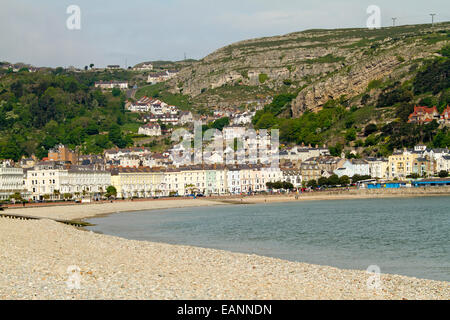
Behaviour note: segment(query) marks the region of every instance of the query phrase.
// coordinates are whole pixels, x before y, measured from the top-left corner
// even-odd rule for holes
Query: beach
[[[128,200],[116,200],[112,202],[95,202],[87,204],[47,205],[8,208],[6,212],[10,214],[31,216],[42,218],[70,220],[80,220],[120,212],[137,211],[191,207],[223,205],[242,204],[252,204],[286,202],[301,201],[316,201],[339,200],[389,198],[425,197],[434,196],[446,196],[450,195],[450,187],[431,187],[425,188],[382,189],[376,190],[347,190],[316,192],[309,192],[298,194],[286,194],[243,196],[204,197],[195,199],[189,198],[181,198]]]
[[[369,289],[366,284],[370,275],[363,271],[354,271],[287,261],[257,256],[201,248],[135,241],[78,230],[73,227],[47,220],[33,221],[12,220],[2,218],[0,222],[1,265],[0,274],[0,299],[400,299],[448,299],[450,295],[450,286],[448,282],[424,280],[394,275],[381,275],[381,290]],[[68,269],[71,265],[80,268],[80,289],[70,289],[66,283],[69,276]]]
[[[19,220],[0,218],[0,262],[0,299],[390,299],[403,300],[426,299],[450,299],[450,286],[448,282],[419,279],[404,276],[381,274],[379,289],[368,287],[367,282],[372,275],[364,271],[348,270],[212,249],[129,240],[107,235],[97,234],[49,220]],[[228,199],[189,199],[115,202],[111,203],[27,208],[7,209],[8,214],[19,214],[56,219],[80,219],[118,212],[184,207],[207,206],[241,203],[241,198]],[[298,200],[293,196],[264,196],[243,198],[242,203],[256,203],[280,201],[292,201],[330,199],[330,195],[307,195]],[[80,270],[80,289],[70,289],[67,284],[70,266]],[[363,194],[336,195],[332,198],[362,198]]]

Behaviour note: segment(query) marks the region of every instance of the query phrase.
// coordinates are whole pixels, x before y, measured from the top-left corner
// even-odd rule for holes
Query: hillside
[[[370,81],[387,77],[404,78],[411,65],[435,54],[449,38],[450,23],[442,23],[433,28],[429,25],[405,26],[375,30],[361,29],[312,30],[273,37],[242,41],[217,50],[203,59],[182,70],[177,78],[170,83],[172,92],[190,95],[195,103],[208,106],[238,106],[254,99],[256,95],[262,96],[285,92],[300,92],[292,105],[293,116],[299,116],[303,111],[320,109],[328,100],[338,98],[343,95],[353,97],[363,93]]]
[[[450,145],[450,135],[447,128],[441,128],[435,123],[420,125],[406,123],[414,105],[437,106],[440,112],[450,103],[449,62],[443,49],[450,41],[450,22],[434,25],[415,25],[375,30],[361,29],[312,30],[280,36],[243,41],[221,48],[203,59],[182,70],[177,78],[168,84],[172,93],[182,94],[189,97],[192,104],[201,110],[217,106],[253,108],[252,102],[256,99],[270,96],[275,98],[273,103],[257,113],[252,123],[258,128],[280,128],[282,143],[328,144],[337,156],[342,151],[356,150],[357,155],[378,156],[391,154],[394,148],[410,147],[417,143],[424,143],[433,147],[445,147]]]
[[[16,73],[0,70],[0,158],[19,160],[22,155],[29,156],[34,154],[40,158],[47,156],[48,150],[60,142],[73,148],[78,147],[82,153],[101,153],[104,149],[116,146],[123,147],[133,145],[132,138],[138,127],[137,115],[124,112],[125,93],[118,90],[106,92],[94,88],[94,82],[101,80],[131,80],[135,75],[128,71],[71,73],[61,68],[34,72],[22,71]]]
[[[170,62],[158,61],[155,67],[182,68],[177,77],[165,83],[146,85],[144,74],[127,71],[83,72],[71,72],[62,68],[44,69],[34,72],[0,69],[0,158],[16,159],[34,154],[42,158],[56,143],[64,143],[85,153],[99,153],[106,148],[132,146],[139,126],[138,115],[126,112],[124,108],[127,93],[118,91],[101,92],[93,87],[95,80],[127,80],[131,86],[138,85],[137,98],[146,95],[160,98],[183,109],[203,114],[212,113],[213,107],[219,106],[254,109],[256,101],[272,96],[273,102],[257,112],[252,124],[257,128],[279,128],[282,144],[327,144],[335,156],[344,151],[350,156],[388,156],[395,148],[410,147],[422,142],[432,147],[450,147],[450,130],[434,122],[424,125],[406,123],[415,105],[437,106],[440,113],[450,101],[450,23],[441,23],[432,28],[428,25],[406,26],[376,30],[360,29],[312,30],[274,37],[243,41],[220,49],[199,61]]]

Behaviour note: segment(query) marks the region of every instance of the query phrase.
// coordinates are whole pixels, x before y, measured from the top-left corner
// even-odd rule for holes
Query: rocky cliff
[[[429,25],[405,26],[375,30],[361,29],[312,30],[273,37],[242,41],[222,48],[181,70],[177,78],[170,81],[171,92],[189,95],[197,104],[205,106],[236,106],[247,103],[258,95],[271,95],[281,92],[294,92],[299,94],[292,104],[292,113],[296,118],[306,110],[319,110],[327,101],[345,96],[356,97],[364,93],[372,80],[391,78],[400,80],[407,77],[412,65],[421,63],[423,59],[434,55],[450,38],[450,23],[441,23],[433,28]]]

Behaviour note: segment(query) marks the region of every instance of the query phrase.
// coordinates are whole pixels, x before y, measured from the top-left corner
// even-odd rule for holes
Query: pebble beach
[[[0,218],[0,299],[189,299],[273,299],[277,300],[318,299],[340,299],[359,300],[374,299],[419,300],[425,299],[448,300],[450,296],[450,282],[419,279],[404,276],[381,274],[378,289],[366,284],[371,275],[364,271],[339,269],[331,267],[286,261],[267,257],[185,246],[129,240],[90,232],[49,220],[19,220]],[[112,204],[40,208],[10,209],[8,213],[21,214],[55,218],[79,219],[100,214],[129,210],[129,205],[135,210],[146,210],[151,202]],[[172,200],[153,202],[152,208],[224,204],[215,200]],[[79,289],[68,286],[71,267],[77,267],[80,276]]]

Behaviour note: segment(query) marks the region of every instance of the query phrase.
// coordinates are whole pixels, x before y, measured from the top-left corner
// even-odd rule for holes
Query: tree
[[[65,200],[69,200],[73,198],[73,194],[69,193],[65,193],[64,192],[63,197]]]
[[[263,115],[262,115],[258,122],[256,124],[256,128],[259,129],[268,129],[275,125],[277,122],[277,118],[271,113],[267,113]]]
[[[106,192],[105,196],[108,198],[112,197],[116,197],[117,195],[117,189],[113,186],[108,186],[106,190]]]
[[[443,170],[439,172],[439,177],[442,178],[447,178],[449,176],[449,172],[445,170]]]
[[[218,119],[213,122],[211,126],[211,128],[214,128],[219,130],[222,131],[224,127],[229,125],[230,121],[229,117],[225,117]]]
[[[59,201],[60,197],[60,191],[58,190],[54,190],[53,193],[54,197],[56,197]]]
[[[94,64],[92,63],[88,66],[92,69],[94,66]]]
[[[112,95],[115,97],[119,96],[121,94],[121,90],[117,88],[113,88],[112,91]]]
[[[334,174],[335,175],[330,176],[328,180],[329,185],[334,186],[338,186],[336,185],[340,184],[340,180],[338,176]]]
[[[340,157],[343,149],[343,146],[339,143],[338,142],[335,146],[331,146],[329,149],[331,155],[336,157]]]
[[[6,145],[1,145],[0,143],[0,158],[7,159],[11,159],[17,162],[20,158],[23,152],[15,136],[11,136],[6,143]]]
[[[307,187],[310,187],[314,189],[318,187],[317,182],[316,180],[309,180],[307,183]]]
[[[318,185],[321,186],[327,186],[328,184],[328,179],[324,177],[322,177],[318,179]]]
[[[292,190],[294,189],[294,185],[292,183],[288,182],[287,183],[286,181],[282,183],[282,189],[288,190]]]
[[[377,132],[377,125],[372,123],[366,126],[364,130],[364,134],[366,137],[372,134],[373,133]]]
[[[196,191],[196,186],[193,184],[189,184],[185,186],[185,190],[186,190],[188,194],[193,194],[194,192],[195,189]]]
[[[367,175],[365,175],[361,176],[361,175],[356,174],[351,178],[352,182],[352,183],[356,183],[360,181],[371,179],[371,176]]]
[[[344,175],[345,176],[340,177],[339,182],[340,185],[346,186],[350,184],[350,178],[348,176]]]
[[[108,136],[110,141],[114,143],[117,147],[121,148],[125,148],[127,144],[127,143],[123,137],[121,131],[120,126],[116,125],[118,124],[113,124],[110,128]]]
[[[23,202],[24,200],[21,195],[20,192],[17,192],[9,196],[10,201],[11,200],[14,200],[16,202]]]
[[[354,128],[350,128],[352,129],[347,130],[347,132],[345,136],[346,140],[350,142],[350,141],[354,141],[356,138],[356,130]]]

